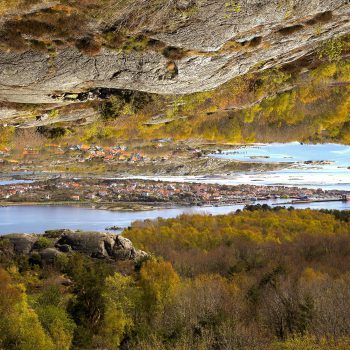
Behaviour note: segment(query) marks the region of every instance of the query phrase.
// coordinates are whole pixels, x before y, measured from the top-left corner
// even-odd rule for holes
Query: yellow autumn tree
[[[112,276],[106,278],[106,289],[103,294],[103,298],[105,299],[105,312],[104,319],[100,334],[95,341],[101,348],[114,349],[118,349],[121,342],[126,335],[133,329],[134,323],[133,317],[137,306],[139,302],[139,289],[136,287],[134,279],[130,276],[124,276],[119,273],[116,273]]]
[[[143,301],[145,306],[149,311],[150,313],[162,310],[167,303],[171,301],[178,286],[180,281],[179,277],[170,262],[151,260],[144,264],[140,272],[140,285],[143,292]]]
[[[50,338],[45,332],[39,321],[38,317],[34,310],[29,307],[26,294],[23,286],[18,284],[13,283],[8,273],[0,267],[0,348],[8,350],[54,350],[55,346]]]

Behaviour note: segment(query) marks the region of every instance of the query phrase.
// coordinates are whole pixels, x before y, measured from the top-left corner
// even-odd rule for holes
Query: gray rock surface
[[[50,264],[54,263],[55,259],[61,254],[62,254],[60,251],[54,248],[47,248],[39,252],[42,260],[45,264]]]
[[[103,258],[110,257],[113,248],[115,243],[116,237],[105,233],[91,232],[72,232],[63,234],[57,242],[55,246],[65,245],[70,246],[73,251],[77,251],[85,254],[95,258]]]
[[[35,244],[40,236],[32,234],[13,234],[0,237],[0,240],[8,240],[12,249],[12,254],[19,254],[28,255],[38,253],[40,254],[42,261],[49,264],[53,262],[58,255],[73,252],[78,252],[97,259],[128,260],[132,260],[136,261],[148,256],[145,252],[135,249],[131,241],[119,235],[109,233],[91,232],[85,232],[65,230],[49,231],[45,236],[51,239],[55,247],[41,249],[35,246]]]
[[[257,69],[261,70],[290,62],[309,54],[325,41],[350,31],[350,5],[348,1],[340,0],[241,0],[231,4],[239,3],[239,11],[234,11],[232,6],[227,6],[227,0],[196,0],[194,5],[187,1],[179,1],[179,6],[185,9],[189,6],[194,6],[193,13],[174,28],[161,31],[152,37],[168,45],[184,49],[186,53],[183,58],[175,60],[176,74],[168,74],[169,60],[160,52],[147,49],[141,52],[121,52],[104,49],[97,56],[87,57],[74,48],[62,49],[53,59],[42,53],[30,51],[19,53],[0,52],[0,100],[24,103],[61,103],[50,96],[58,92],[78,92],[97,87],[129,89],[164,94],[189,93],[212,89],[235,77]]]
[[[144,256],[134,248],[132,242],[126,238],[114,234],[94,232],[66,232],[56,241],[56,246],[62,251],[62,246],[66,250],[68,246],[73,251],[77,251],[95,258],[109,258],[117,260],[131,260]]]
[[[38,236],[30,234],[12,234],[1,237],[1,238],[6,239],[8,239],[12,244],[14,253],[19,254],[25,254],[23,255],[29,254],[32,250],[34,245],[38,239]]]

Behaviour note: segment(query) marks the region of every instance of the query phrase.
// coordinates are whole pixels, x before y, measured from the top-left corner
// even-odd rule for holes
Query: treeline
[[[197,215],[183,215],[175,219],[137,222],[124,233],[135,245],[152,253],[152,257],[138,263],[97,261],[77,254],[58,258],[53,265],[44,265],[38,258],[1,255],[0,284],[0,349],[95,349],[188,350],[193,349],[216,350],[344,350],[350,346],[350,212],[300,210],[251,206],[242,211],[223,216]]]

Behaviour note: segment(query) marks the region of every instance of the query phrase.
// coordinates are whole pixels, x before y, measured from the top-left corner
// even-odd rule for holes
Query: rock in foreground
[[[113,260],[117,261],[124,260],[134,260],[135,262],[147,256],[145,252],[135,249],[131,241],[119,235],[107,233],[74,231],[68,230],[57,230],[55,231],[47,231],[44,235],[26,234],[12,234],[0,237],[0,255],[4,254],[16,255],[27,255],[40,254],[42,261],[48,263],[52,263],[56,257],[62,254],[68,254],[72,252],[78,252],[93,258]]]

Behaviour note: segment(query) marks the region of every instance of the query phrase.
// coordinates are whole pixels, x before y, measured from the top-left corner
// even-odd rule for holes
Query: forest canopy
[[[109,349],[179,349],[299,350],[346,350],[350,344],[350,216],[348,212],[302,210],[250,206],[243,211],[221,216],[199,215],[183,215],[174,219],[159,219],[154,221],[136,222],[122,234],[132,239],[133,243],[152,255],[137,263],[100,261],[78,254],[72,254],[56,260],[53,265],[46,265],[37,257],[1,255],[0,282],[0,347],[6,349]]]

